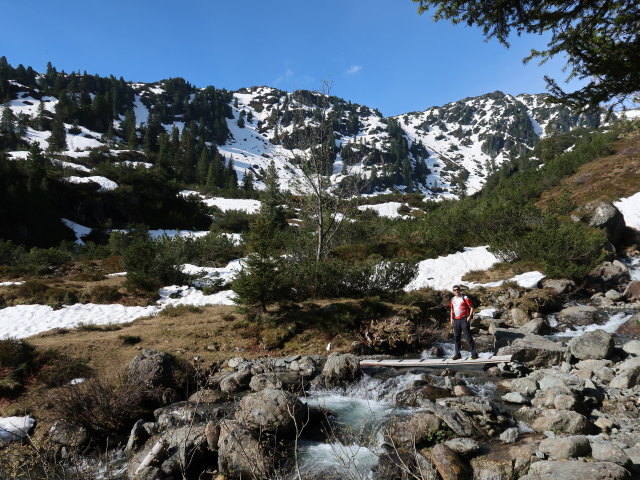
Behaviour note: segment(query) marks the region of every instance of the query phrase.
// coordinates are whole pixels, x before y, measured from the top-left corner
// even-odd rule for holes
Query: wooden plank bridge
[[[494,364],[511,361],[511,355],[495,355],[490,357],[474,359],[469,358],[457,360],[453,360],[449,358],[421,359],[385,359],[381,360],[369,359],[360,360],[360,367],[431,367],[447,367],[463,365],[475,365]]]

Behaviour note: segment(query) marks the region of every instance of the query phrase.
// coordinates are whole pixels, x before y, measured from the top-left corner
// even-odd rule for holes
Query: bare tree
[[[316,94],[318,104],[312,125],[306,129],[305,142],[308,148],[304,150],[292,150],[294,160],[300,167],[302,176],[295,187],[296,192],[303,200],[303,207],[310,217],[315,227],[316,239],[315,257],[317,262],[325,257],[329,246],[353,207],[357,194],[362,186],[362,181],[359,174],[352,172],[343,178],[337,186],[332,183],[333,166],[336,148],[333,131],[333,120],[331,98],[331,82],[323,81],[322,90]]]

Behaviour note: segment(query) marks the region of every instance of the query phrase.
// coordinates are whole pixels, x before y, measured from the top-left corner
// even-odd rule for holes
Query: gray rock
[[[537,317],[533,319],[527,323],[523,325],[518,328],[519,331],[525,334],[546,335],[550,334],[553,331],[547,321],[542,318]]]
[[[137,451],[150,437],[148,429],[144,428],[145,420],[138,420],[132,428],[125,450],[126,452],[130,452]]]
[[[441,422],[434,414],[423,412],[419,412],[407,417],[401,417],[397,418],[389,424],[385,432],[385,440],[396,449],[401,448],[411,449],[415,448],[419,449],[429,445],[433,438],[435,433],[441,428]]]
[[[623,299],[624,298],[623,294],[615,290],[612,289],[605,292],[605,297],[615,302],[617,302]]]
[[[275,467],[271,452],[252,435],[249,429],[234,421],[225,420],[221,422],[218,444],[218,469],[221,474],[234,478],[271,478]]]
[[[358,358],[351,354],[332,353],[328,357],[322,371],[326,386],[341,386],[351,382],[359,378],[362,374],[360,367]]]
[[[640,356],[640,340],[632,340],[627,342],[623,345],[623,349],[625,353],[630,354],[628,355]]]
[[[588,213],[587,219],[590,226],[596,228],[604,229],[607,233],[607,237],[612,244],[616,244],[620,238],[626,226],[623,214],[611,203],[600,201],[595,201],[588,204],[583,207]]]
[[[499,355],[512,355],[512,361],[520,362],[529,368],[538,368],[551,366],[561,364],[564,359],[567,349],[560,344],[535,335],[526,335],[525,337],[514,341],[511,345],[502,348],[496,353]]]
[[[259,392],[244,397],[240,402],[235,415],[237,421],[244,426],[252,430],[260,431],[271,433],[287,434],[295,430],[296,423],[301,429],[303,405],[293,394],[279,390],[267,388]]]
[[[512,308],[510,311],[510,316],[513,323],[517,327],[527,324],[530,320],[529,316],[526,311],[518,308]]]
[[[173,359],[166,353],[154,350],[147,349],[143,349],[129,364],[127,368],[127,379],[134,384],[143,384],[146,388],[165,387],[172,388],[176,386],[176,382],[174,376],[174,369],[175,365]]]
[[[132,457],[128,464],[127,474],[130,480],[152,480],[174,478],[180,478],[185,465],[200,465],[209,454],[204,433],[205,424],[193,424],[188,426],[169,430],[161,435],[150,438],[142,449]],[[159,441],[164,446],[151,465],[139,472],[137,470],[143,460]]]
[[[480,447],[479,443],[475,440],[470,438],[455,438],[445,442],[445,445],[462,456],[466,458],[470,458],[480,451]]]
[[[575,289],[576,284],[572,280],[564,279],[544,279],[542,282],[542,287],[544,288],[551,289],[554,293],[559,295],[562,294],[567,293]]]
[[[215,403],[221,403],[227,401],[229,397],[225,393],[220,390],[212,389],[201,389],[191,395],[188,399],[189,402],[210,404]]]
[[[600,324],[605,319],[605,315],[596,308],[591,306],[583,305],[568,307],[562,310],[557,314],[558,320],[561,323],[577,326],[582,326],[596,323]]]
[[[533,378],[526,377],[514,379],[510,381],[510,386],[511,390],[516,391],[524,395],[530,396],[534,395],[539,388],[537,383]]]
[[[627,470],[615,464],[607,462],[590,462],[568,461],[540,461],[531,464],[528,474],[519,480],[586,480],[630,480],[629,474]]]
[[[241,364],[245,361],[244,358],[240,357],[236,357],[229,359],[227,362],[228,367],[234,369],[235,369]]]
[[[578,407],[579,403],[577,399],[574,395],[568,394],[560,394],[555,396],[554,401],[554,408],[558,410],[574,410]]]
[[[549,438],[542,440],[539,446],[539,450],[554,460],[562,460],[580,457],[590,456],[591,448],[588,438],[583,435],[577,435],[575,436],[557,438]]]
[[[627,454],[618,446],[610,442],[595,441],[591,443],[592,456],[595,460],[614,463],[626,468],[629,468],[632,464],[631,460]]]
[[[502,398],[505,402],[515,404],[527,404],[530,402],[529,398],[522,394],[518,392],[510,392],[502,396]]]
[[[586,434],[590,432],[590,426],[586,417],[574,411],[549,409],[543,411],[541,416],[536,419],[532,424],[532,428],[537,432],[552,431],[561,432],[571,434]]]
[[[50,428],[48,436],[50,440],[57,444],[72,448],[79,448],[87,444],[90,438],[88,431],[84,427],[72,424],[64,420],[56,420]]]
[[[570,349],[573,356],[581,360],[590,359],[604,359],[610,356],[613,350],[614,346],[613,336],[603,330],[599,329],[593,331],[589,331],[578,337],[573,338],[569,344]]]
[[[224,407],[211,404],[184,401],[172,404],[155,410],[154,414],[157,426],[162,430],[173,429],[198,422],[204,422],[211,419],[220,418],[225,415],[227,411]]]
[[[227,376],[220,381],[220,390],[225,393],[229,394],[239,392],[248,388],[252,377],[251,368],[248,364],[247,366],[240,367],[240,368],[237,372]]]
[[[590,277],[593,281],[603,284],[605,286],[615,286],[621,283],[629,281],[629,275],[628,268],[616,259],[612,262],[605,261],[589,273]]]
[[[628,389],[633,387],[638,384],[640,377],[640,368],[638,369],[633,369],[625,370],[618,374],[610,381],[609,386],[613,388]]]
[[[519,435],[519,431],[517,427],[513,427],[506,430],[500,434],[500,439],[505,443],[514,443],[517,439]]]
[[[494,335],[494,352],[496,352],[500,349],[507,346],[511,345],[515,340],[520,339],[525,337],[525,333],[520,331],[519,329],[510,329],[494,327],[488,331]]]

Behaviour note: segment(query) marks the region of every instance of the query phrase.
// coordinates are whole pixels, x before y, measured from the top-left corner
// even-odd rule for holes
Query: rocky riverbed
[[[486,368],[467,367],[427,370],[361,369],[362,354],[334,353],[330,355],[248,359],[236,357],[200,372],[199,389],[180,400],[179,376],[168,354],[145,349],[127,366],[127,375],[155,394],[156,409],[133,424],[126,445],[108,451],[106,459],[91,454],[91,433],[68,418],[54,423],[47,436],[55,454],[82,478],[160,480],[180,478],[195,479],[443,479],[529,479],[640,479],[640,341],[634,338],[640,319],[640,286],[637,259],[606,262],[594,272],[587,285],[578,286],[567,280],[546,280],[536,289],[505,287],[473,291],[483,302],[474,330],[483,355],[510,354],[513,361]],[[451,344],[440,342],[422,356],[447,354]],[[353,345],[354,352],[362,353],[367,344]]]

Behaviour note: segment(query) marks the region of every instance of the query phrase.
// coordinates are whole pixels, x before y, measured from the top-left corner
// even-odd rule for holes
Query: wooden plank
[[[365,359],[360,362],[361,367],[414,367],[431,366],[435,367],[442,366],[469,365],[492,364],[511,361],[511,355],[502,355],[500,356],[494,356],[486,358],[471,359],[469,358],[457,360],[452,360],[448,358],[430,359],[387,359],[383,360],[371,359]]]

